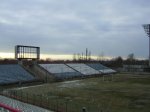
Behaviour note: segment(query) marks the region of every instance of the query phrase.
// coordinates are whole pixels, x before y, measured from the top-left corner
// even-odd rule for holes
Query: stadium
[[[0,0],[0,112],[150,112],[150,26],[149,22],[150,14],[150,0],[63,0],[59,1],[55,0]]]
[[[82,112],[114,112],[112,111],[119,112],[125,110],[125,111],[132,112],[134,111],[139,112],[142,110],[146,112],[149,108],[149,100],[150,96],[148,95],[150,91],[147,91],[148,86],[150,77],[147,73],[129,74],[117,72],[117,71],[105,66],[99,62],[88,61],[80,62],[42,62],[38,61],[40,58],[40,47],[19,45],[15,45],[15,56],[17,63],[0,64],[0,108],[1,112]]]
[[[31,46],[25,46],[19,45],[15,46],[15,57],[18,63],[19,64],[4,64],[0,65],[0,85],[5,86],[3,87],[7,86],[14,85],[14,87],[19,86],[19,88],[15,89],[11,89],[9,88],[5,90],[1,89],[1,95],[0,106],[4,109],[0,109],[3,110],[7,109],[10,111],[27,111],[42,112],[49,111],[32,105],[42,106],[41,107],[49,109],[53,111],[67,111],[66,106],[60,105],[63,107],[59,108],[52,105],[57,105],[52,101],[47,98],[44,98],[44,96],[33,95],[36,99],[36,96],[38,101],[36,103],[31,97],[31,96],[26,93],[18,91],[16,90],[21,90],[23,85],[23,88],[29,88],[31,87],[27,85],[34,85],[34,87],[42,86],[48,83],[54,83],[60,81],[74,80],[78,80],[90,77],[100,77],[103,75],[107,75],[114,74],[117,72],[116,71],[105,66],[99,63],[50,63],[44,64],[36,62],[40,59],[40,49],[39,47]],[[44,102],[40,100],[45,100]]]

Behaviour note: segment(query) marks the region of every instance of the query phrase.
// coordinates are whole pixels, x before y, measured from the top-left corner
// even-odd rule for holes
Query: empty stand
[[[49,72],[55,75],[55,77],[63,79],[66,78],[78,77],[82,75],[80,73],[76,71],[64,64],[40,64],[41,68],[42,67]]]
[[[20,65],[15,64],[12,64],[8,65],[0,65],[0,84],[6,84],[18,82],[23,81],[27,81],[34,80],[34,77],[20,66]]]
[[[87,64],[79,63],[71,63],[67,64],[41,64],[39,65],[50,73],[54,75],[55,77],[63,79],[66,78],[78,77],[82,76],[86,76],[95,75],[104,74],[115,73],[116,71],[111,69],[107,67],[102,65],[103,64],[97,63],[91,63]]]
[[[90,64],[86,64],[91,67],[92,67],[92,68],[97,70],[104,74],[116,73],[116,71],[103,65],[99,63],[88,63]]]
[[[77,63],[75,64],[66,64],[69,66],[81,73],[81,74],[86,75],[100,74],[100,72],[90,67],[85,64],[81,63]]]

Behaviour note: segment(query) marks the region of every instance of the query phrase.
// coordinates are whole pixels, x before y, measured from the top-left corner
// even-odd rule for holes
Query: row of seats
[[[47,110],[33,105],[21,102],[7,97],[3,96],[0,95],[0,103],[2,103],[15,109],[21,110],[21,112],[53,112],[48,110]],[[5,112],[7,112],[6,110]]]
[[[39,65],[50,73],[54,75],[55,77],[63,79],[65,78],[69,78],[83,76],[98,75],[102,74],[106,74],[115,73],[116,71],[111,69],[107,67],[102,65],[103,64],[97,63],[91,63],[87,64],[79,63],[71,63],[67,64],[41,64]]]
[[[87,65],[99,71],[104,74],[115,73],[116,73],[116,71],[103,65],[99,63],[91,63],[87,64]]]
[[[81,63],[82,64],[77,63],[79,64],[67,64],[67,65],[80,72],[81,74],[86,75],[100,74],[101,73],[96,70],[90,67],[85,64]]]
[[[35,78],[23,68],[19,65],[17,64],[9,64],[7,65],[0,65],[0,84],[7,84],[11,83],[20,82],[34,80]]]
[[[81,73],[78,72],[64,64],[40,64],[41,68],[42,67],[49,72],[55,75],[55,77],[60,78],[69,78],[79,76],[81,76]]]

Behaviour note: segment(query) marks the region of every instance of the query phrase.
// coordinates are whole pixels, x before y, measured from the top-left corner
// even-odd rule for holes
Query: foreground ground
[[[3,96],[0,95],[0,104],[2,105],[6,105],[4,106],[10,107],[17,110],[20,110],[20,112],[53,112],[36,106],[21,102],[7,97]],[[0,112],[8,112],[10,111],[4,110],[0,108]]]
[[[82,107],[86,107],[86,109],[90,112],[150,112],[150,75],[144,75],[138,74],[140,75],[130,74],[117,74],[113,77],[113,81],[107,81],[103,81],[103,77],[92,78],[79,80],[69,81],[50,84],[46,84],[42,85],[24,88],[14,89],[21,93],[23,99],[27,93],[28,97],[32,100],[36,100],[36,102],[43,102],[47,100],[48,99],[50,104],[52,104],[48,106],[54,106],[58,108],[63,108],[65,112],[66,111],[71,112],[80,112],[82,109]],[[107,80],[111,79],[110,78],[104,78]],[[32,98],[35,97],[34,99]]]

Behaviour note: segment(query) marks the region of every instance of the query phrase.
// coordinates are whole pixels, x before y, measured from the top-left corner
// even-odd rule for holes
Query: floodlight
[[[145,31],[149,38],[149,68],[150,66],[150,24],[144,24],[143,27]]]

